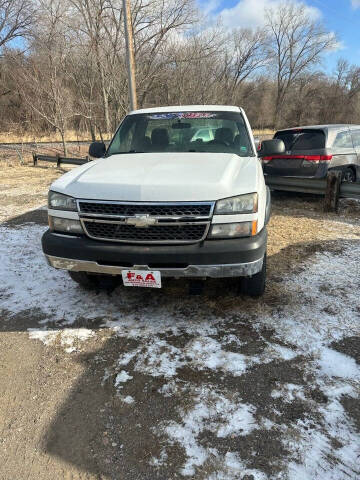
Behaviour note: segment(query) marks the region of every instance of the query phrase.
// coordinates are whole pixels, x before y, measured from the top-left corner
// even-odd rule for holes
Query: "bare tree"
[[[223,43],[223,34],[217,27],[188,37],[174,37],[167,47],[164,57],[167,63],[165,68],[156,82],[157,88],[157,97],[153,99],[153,103],[160,103],[162,98],[169,104],[214,103],[214,98],[217,98],[216,102],[221,102],[218,80],[222,70],[221,55],[221,47]]]
[[[360,123],[360,67],[341,60],[333,75],[321,69],[321,56],[334,45],[335,38],[301,6],[288,2],[266,12],[267,24],[262,30],[236,29],[230,32],[219,22],[210,28],[196,8],[195,0],[132,0],[132,15],[136,55],[139,104],[144,107],[167,104],[216,104],[231,103],[245,108],[254,127],[262,128],[335,121]],[[0,0],[0,128],[6,131],[16,125],[31,133],[51,129],[60,132],[66,151],[66,133],[67,129],[86,130],[93,138],[111,133],[128,109],[128,94],[123,23],[122,0]],[[37,21],[31,24],[30,8],[36,6]],[[10,40],[23,38],[15,43]]]
[[[154,84],[160,77],[163,71],[169,63],[168,50],[176,36],[178,42],[184,43],[182,35],[185,31],[195,24],[198,18],[195,7],[194,0],[149,0],[135,0],[133,7],[133,20],[135,51],[135,55],[138,71],[137,79],[138,79],[139,102],[140,106],[144,104]]]
[[[27,34],[34,20],[34,2],[30,0],[0,0],[0,50],[16,38],[21,37]]]
[[[236,92],[241,84],[254,75],[254,73],[266,65],[268,61],[268,56],[266,52],[267,40],[267,36],[265,31],[261,29],[254,30],[246,29],[236,29],[229,35],[228,35],[224,42],[226,46],[223,59],[223,70],[219,80],[224,82],[226,97],[224,100],[228,103],[235,103]]]
[[[327,113],[322,107],[322,114],[324,117],[330,114],[335,121],[347,123],[354,121],[358,118],[360,107],[359,103],[360,97],[360,68],[355,65],[351,65],[347,60],[340,58],[337,63],[337,64],[333,81],[327,86],[327,103],[328,109]]]
[[[67,74],[67,68],[69,53],[69,44],[61,20],[64,13],[61,0],[49,0],[46,5],[46,10],[42,11],[41,21],[38,26],[37,30],[33,32],[31,48],[33,52],[32,57],[13,55],[13,70],[12,75],[22,99],[36,114],[61,135],[63,145],[64,155],[67,155],[66,134],[69,120],[76,115],[74,108],[71,82]]]
[[[28,34],[34,20],[34,3],[30,0],[0,0],[0,59],[2,53],[7,47],[11,45],[11,42]],[[7,99],[1,98],[5,96],[9,99],[9,95],[13,93],[13,89],[11,83],[5,84],[4,79],[6,75],[2,70],[1,65],[0,66],[0,99],[6,103]]]
[[[91,48],[90,54],[93,55],[97,68],[99,78],[105,128],[106,133],[111,132],[110,120],[109,97],[110,95],[108,79],[113,72],[111,66],[112,55],[109,51],[109,34],[112,38],[112,41],[117,44],[118,49],[121,44],[120,35],[120,16],[113,15],[115,11],[121,12],[121,8],[112,4],[110,0],[68,0],[72,8],[72,15],[69,24],[78,31],[81,41],[86,42]],[[114,24],[114,19],[116,28],[113,28]]]
[[[267,26],[271,40],[269,51],[276,77],[276,94],[274,116],[274,125],[276,129],[280,122],[285,100],[295,81],[299,76],[304,74],[320,62],[322,54],[334,47],[336,41],[334,35],[327,32],[320,22],[312,18],[304,6],[293,3],[284,2],[275,9],[267,9],[266,14]]]

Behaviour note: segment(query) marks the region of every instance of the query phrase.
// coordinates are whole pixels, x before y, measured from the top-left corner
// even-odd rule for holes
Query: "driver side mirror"
[[[262,141],[261,145],[261,149],[258,152],[258,156],[260,157],[278,155],[285,153],[285,145],[283,141],[279,139],[273,139],[271,140],[266,140]]]
[[[89,155],[92,157],[96,158],[100,158],[104,156],[106,152],[106,147],[104,143],[102,142],[94,142],[90,144],[89,149]]]

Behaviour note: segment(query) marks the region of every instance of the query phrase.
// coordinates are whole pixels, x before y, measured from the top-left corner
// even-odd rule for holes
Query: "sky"
[[[360,64],[360,0],[302,0],[304,1],[295,0],[296,3],[302,3],[309,12],[312,17],[320,19],[328,30],[335,33],[338,39],[338,44],[335,51],[327,53],[323,61],[324,68],[330,73],[334,70],[337,60],[341,57],[346,59],[351,63]],[[263,15],[264,9],[280,3],[281,0],[197,0],[202,11],[210,18],[215,18],[220,14],[224,24],[230,27],[252,27],[261,26],[263,19]]]

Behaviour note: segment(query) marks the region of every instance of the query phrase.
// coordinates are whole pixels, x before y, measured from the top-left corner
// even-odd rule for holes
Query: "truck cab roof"
[[[149,108],[136,110],[130,112],[129,115],[136,114],[160,113],[183,112],[207,112],[211,111],[215,112],[217,111],[222,112],[226,112],[243,113],[243,110],[239,107],[235,106],[219,105],[187,105],[183,106],[169,106]]]

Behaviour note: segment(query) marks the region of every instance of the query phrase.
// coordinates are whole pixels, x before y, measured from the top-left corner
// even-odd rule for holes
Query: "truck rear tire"
[[[70,271],[68,272],[72,280],[79,284],[81,287],[87,290],[95,289],[98,285],[98,282],[96,276],[94,275],[89,274],[85,272],[76,272]]]
[[[262,296],[265,290],[266,278],[266,255],[265,253],[262,269],[261,271],[251,277],[247,277],[243,279],[242,286],[242,293],[249,296],[254,297],[258,297]]]

